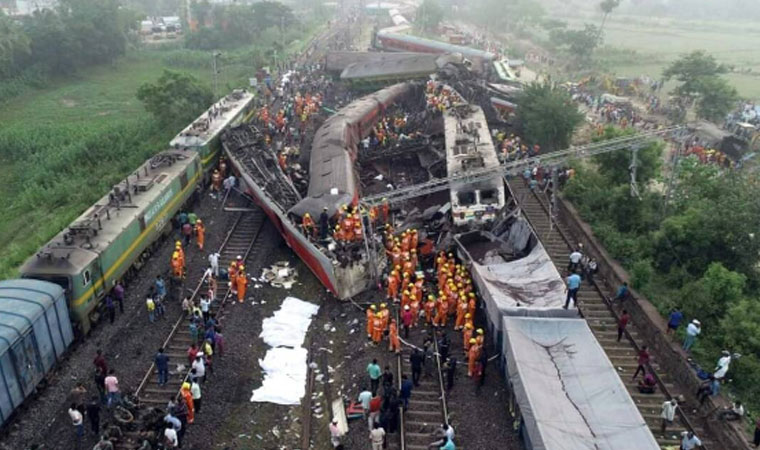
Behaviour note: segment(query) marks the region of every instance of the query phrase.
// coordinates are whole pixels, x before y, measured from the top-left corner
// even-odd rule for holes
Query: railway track
[[[631,377],[637,366],[636,358],[643,343],[643,338],[638,331],[635,323],[630,322],[626,329],[626,338],[617,343],[617,330],[618,312],[612,307],[609,298],[599,289],[598,285],[591,286],[584,281],[578,293],[579,307],[589,326],[612,363],[617,369],[620,377],[660,446],[678,446],[680,442],[680,432],[687,430],[693,431],[703,441],[705,450],[718,447],[707,437],[703,428],[696,426],[684,412],[682,408],[678,408],[679,413],[676,420],[663,437],[660,431],[661,420],[660,416],[662,403],[678,391],[667,373],[662,371],[655,360],[649,365],[658,383],[658,388],[654,394],[643,394],[638,391],[636,380],[632,381]],[[568,228],[560,222],[551,218],[549,200],[545,194],[532,192],[521,178],[508,183],[515,199],[522,209],[522,213],[531,224],[559,272],[563,273],[572,247],[578,240],[574,239]]]
[[[182,384],[187,378],[189,374],[189,367],[187,363],[187,350],[191,344],[191,337],[188,324],[188,318],[181,314],[163,344],[166,353],[170,358],[170,374],[168,382],[161,387],[158,383],[158,373],[153,362],[135,392],[141,404],[151,407],[163,408],[167,403],[170,397],[178,395]],[[240,254],[248,267],[248,258],[253,255],[257,246],[259,235],[266,218],[262,210],[257,208],[252,211],[241,212],[218,250],[221,268],[227,267]],[[233,299],[226,282],[219,282],[218,286],[217,295],[211,306],[212,313],[219,317],[227,304],[238,299]],[[192,298],[195,302],[204,288],[205,279],[204,274],[206,267],[193,269],[195,277],[200,279],[192,294]],[[172,373],[171,367],[175,367],[180,362],[187,366],[186,371],[180,374]],[[118,448],[133,448],[128,446]]]
[[[424,370],[419,381],[419,386],[414,387],[407,410],[400,412],[400,427],[398,443],[388,442],[388,448],[392,449],[397,448],[401,450],[427,450],[428,446],[434,439],[431,435],[442,423],[449,423],[449,415],[442,369],[443,362],[439,356],[438,343],[439,333],[434,332],[434,355],[432,377],[425,376],[426,370]],[[412,372],[409,358],[412,349],[402,346],[402,352],[397,355],[397,385],[400,391],[401,375],[406,374],[411,380]],[[397,313],[397,323],[401,323]],[[424,364],[432,364],[429,360]]]

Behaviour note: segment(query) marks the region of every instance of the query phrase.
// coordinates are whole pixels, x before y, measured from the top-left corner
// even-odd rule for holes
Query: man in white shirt
[[[178,448],[178,440],[177,433],[172,426],[166,428],[164,432],[165,442],[167,448]]]
[[[76,404],[73,402],[68,410],[68,413],[71,419],[73,425],[75,429],[77,448],[81,448],[81,441],[84,434],[83,417],[80,411],[76,409]]]
[[[204,323],[208,321],[210,314],[210,310],[211,300],[207,297],[205,295],[201,297],[200,302],[200,306],[204,322]]]
[[[674,399],[670,399],[672,400],[665,401],[662,406],[661,417],[662,421],[661,428],[661,434],[664,436],[668,425],[672,425],[677,407],[677,401]]]
[[[200,412],[201,408],[201,402],[202,398],[200,385],[198,384],[197,380],[192,380],[191,385],[190,391],[192,396],[195,412]]]
[[[376,424],[373,430],[369,433],[369,437],[371,442],[372,450],[383,450],[383,446],[385,438],[385,431],[380,424]]]
[[[721,357],[718,361],[715,369],[714,376],[716,380],[722,380],[725,376],[729,369],[731,361],[731,356],[729,351],[724,350]]]
[[[365,420],[369,415],[370,405],[370,401],[372,398],[372,393],[364,387],[358,397],[358,401],[361,402],[363,413]]]
[[[572,253],[569,255],[569,259],[568,270],[574,272],[579,268],[580,262],[583,256],[580,250],[574,249]]]
[[[198,353],[195,360],[192,364],[191,368],[196,370],[196,374],[197,378],[201,383],[205,381],[205,367],[204,356],[202,353]]]
[[[701,324],[698,320],[694,319],[687,327],[686,333],[686,337],[683,344],[683,349],[689,352],[695,341],[697,336],[701,333]]]
[[[681,444],[681,450],[693,450],[698,447],[702,445],[701,440],[695,436],[693,432],[689,431],[685,431],[681,433],[682,437]]]
[[[209,254],[208,259],[209,263],[214,274],[215,278],[219,279],[219,260],[220,254],[215,252]]]

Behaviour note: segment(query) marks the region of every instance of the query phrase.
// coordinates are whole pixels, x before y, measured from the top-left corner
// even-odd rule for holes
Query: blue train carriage
[[[145,163],[135,172],[117,185],[105,196],[25,262],[20,271],[23,277],[50,281],[63,287],[66,292],[71,316],[77,332],[86,334],[99,317],[99,306],[108,291],[113,288],[117,280],[130,277],[152,253],[160,236],[171,233],[171,219],[193,193],[201,177],[201,161],[197,152],[172,150],[160,153]]]
[[[64,289],[59,285],[43,281],[26,279],[0,281],[0,421],[5,424],[14,411],[36,388],[57,362],[61,360],[74,337],[68,311]]]
[[[220,137],[223,131],[228,128],[236,126],[246,120],[253,107],[254,95],[246,90],[238,89],[223,97],[170,141],[170,149],[190,149],[199,153],[202,161],[204,173],[204,186],[209,184],[211,174],[221,153],[221,146]]]

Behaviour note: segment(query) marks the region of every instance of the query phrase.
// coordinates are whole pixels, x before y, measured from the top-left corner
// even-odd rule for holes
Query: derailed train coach
[[[384,29],[377,32],[375,38],[375,43],[376,47],[388,51],[416,52],[431,53],[441,53],[460,54],[465,58],[471,62],[473,70],[482,74],[487,75],[492,69],[492,63],[497,59],[497,55],[493,53],[468,47],[398,33]]]

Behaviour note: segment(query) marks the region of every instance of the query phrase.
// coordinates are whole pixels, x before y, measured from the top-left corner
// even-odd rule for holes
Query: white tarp
[[[258,361],[264,373],[264,379],[261,387],[253,391],[251,401],[260,402],[268,402],[285,405],[298,405],[305,392],[305,388],[307,372],[307,350],[301,347],[313,316],[317,314],[319,306],[288,296],[273,316],[264,320],[260,336],[271,348],[267,352],[263,360]]]
[[[503,323],[505,334],[502,353],[507,359],[507,374],[523,417],[527,448],[537,450],[651,450],[660,449],[655,439],[608,358],[583,319],[516,317],[504,316]]]
[[[486,305],[486,310],[492,326],[501,329],[501,315],[526,316],[574,317],[578,315],[575,308],[564,310],[563,308],[566,297],[565,283],[542,244],[538,242],[527,256],[516,260],[483,265],[473,261],[472,268],[473,279]]]

